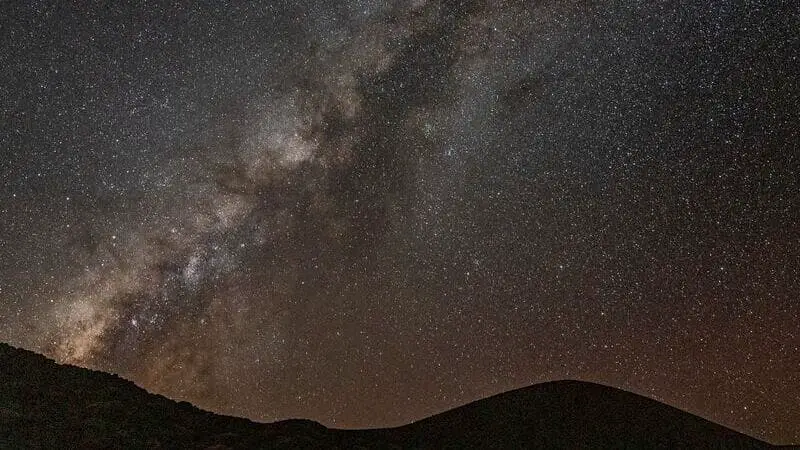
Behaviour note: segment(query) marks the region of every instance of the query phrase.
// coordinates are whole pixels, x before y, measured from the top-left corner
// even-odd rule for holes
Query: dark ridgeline
[[[311,421],[295,419],[266,425],[203,411],[185,402],[176,402],[161,396],[148,393],[131,382],[110,374],[57,363],[41,355],[0,343],[0,449],[47,448],[192,448],[215,449],[240,448],[631,448],[714,448],[747,449],[772,448],[768,444],[647,398],[596,384],[574,381],[561,381],[542,384],[497,395],[399,428],[355,431],[330,429]]]

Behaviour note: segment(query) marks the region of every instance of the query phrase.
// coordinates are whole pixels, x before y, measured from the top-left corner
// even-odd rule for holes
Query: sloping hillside
[[[239,448],[643,448],[769,448],[766,444],[695,416],[638,395],[590,383],[571,381],[546,383],[497,395],[399,428],[374,430],[331,430],[313,421],[295,420],[264,424],[203,411],[185,402],[177,402],[147,392],[128,381],[111,374],[60,364],[36,353],[0,344],[0,448],[193,448],[216,449]]]

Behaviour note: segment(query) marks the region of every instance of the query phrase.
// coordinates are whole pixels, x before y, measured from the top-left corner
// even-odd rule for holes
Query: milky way
[[[398,425],[504,390],[558,378],[586,379],[638,392],[772,442],[800,442],[800,272],[800,135],[800,14],[792,2],[671,1],[525,2],[355,0],[182,7],[159,1],[139,7],[109,5],[88,10],[58,2],[4,2],[0,7],[0,145],[0,340],[46,353],[60,361],[115,372],[148,389],[216,411],[267,421],[300,416],[343,428]]]

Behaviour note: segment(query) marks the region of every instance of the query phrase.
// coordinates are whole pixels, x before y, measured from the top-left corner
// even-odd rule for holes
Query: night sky
[[[637,392],[774,443],[800,442],[800,10],[794,0],[402,1],[273,1],[247,5],[215,1],[182,8],[171,1],[74,3],[51,0],[0,2],[0,340],[44,353],[60,361],[117,373],[148,389],[213,411],[267,421],[298,416],[345,428],[400,425],[508,389],[564,378],[593,381]]]

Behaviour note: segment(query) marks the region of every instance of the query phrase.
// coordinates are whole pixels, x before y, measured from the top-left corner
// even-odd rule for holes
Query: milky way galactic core
[[[118,373],[147,389],[215,411],[265,421],[299,416],[342,428],[400,425],[501,391],[564,377],[598,382],[643,394],[771,442],[800,443],[800,207],[800,138],[800,13],[794,2],[721,1],[347,1],[283,1],[182,6],[168,2],[80,7],[63,2],[1,2],[0,15],[0,340],[45,353],[59,361]]]

